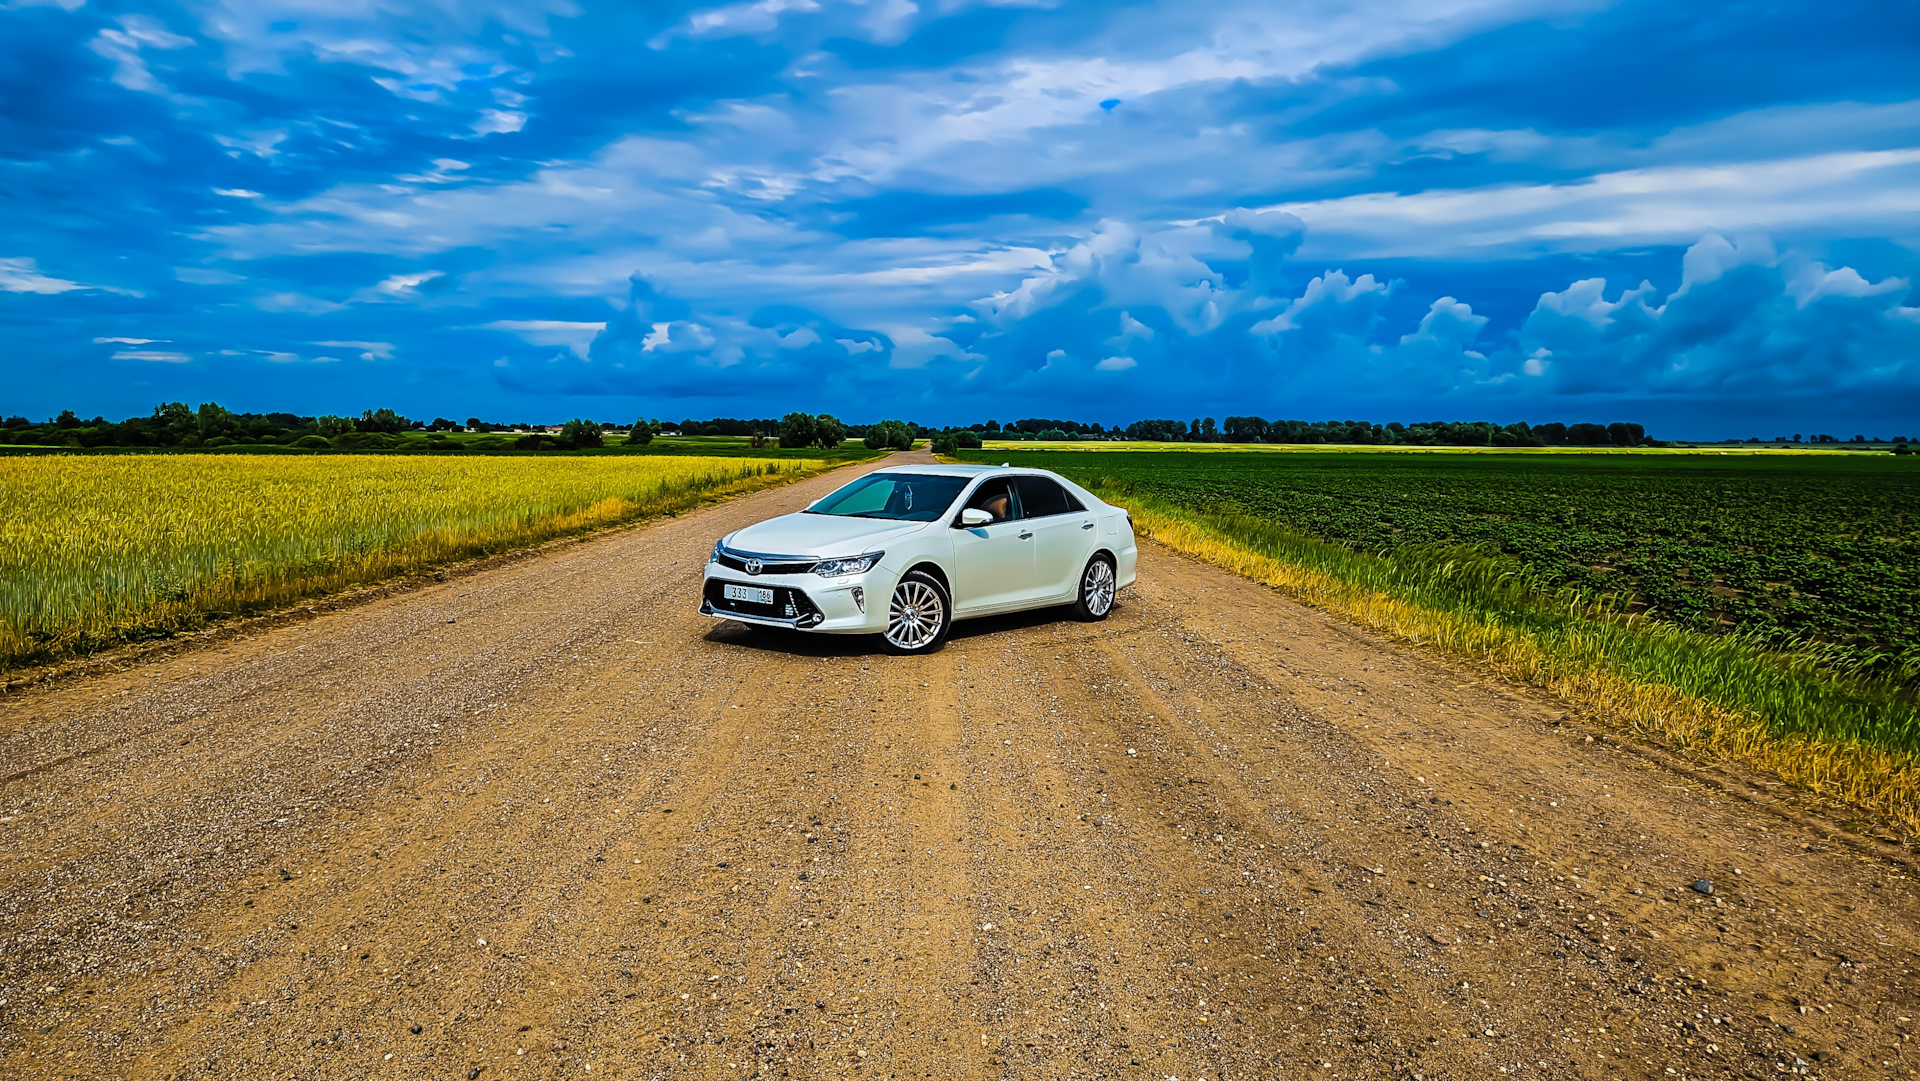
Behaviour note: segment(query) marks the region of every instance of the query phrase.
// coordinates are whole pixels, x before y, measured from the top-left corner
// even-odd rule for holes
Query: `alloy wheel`
[[[926,647],[938,638],[945,621],[944,601],[934,588],[922,581],[906,580],[898,585],[890,600],[887,629],[884,636],[889,643],[902,650],[918,650]]]
[[[1115,597],[1115,575],[1113,567],[1103,559],[1095,559],[1089,563],[1084,575],[1082,589],[1085,607],[1088,613],[1096,617],[1104,616],[1112,607]]]

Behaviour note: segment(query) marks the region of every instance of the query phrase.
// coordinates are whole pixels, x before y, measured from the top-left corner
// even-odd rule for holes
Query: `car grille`
[[[723,586],[729,583],[719,579],[707,579],[702,596],[715,611],[784,620],[800,619],[810,615],[821,615],[819,609],[803,591],[782,586],[762,587],[772,589],[774,597],[773,604],[763,604],[726,598]],[[741,585],[754,585],[751,580],[731,583]]]
[[[804,573],[810,571],[817,561],[793,562],[763,562],[758,574],[787,574]],[[733,553],[723,551],[718,561],[720,565],[736,571],[747,572],[746,559]]]

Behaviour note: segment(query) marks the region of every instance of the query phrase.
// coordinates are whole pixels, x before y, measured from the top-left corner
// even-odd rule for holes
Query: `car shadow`
[[[751,628],[739,622],[723,621],[711,628],[703,637],[713,643],[760,651],[805,657],[846,657],[884,654],[878,635],[813,634],[775,628]],[[1067,606],[1061,606],[964,620],[956,624],[947,645],[1058,623],[1073,622]]]

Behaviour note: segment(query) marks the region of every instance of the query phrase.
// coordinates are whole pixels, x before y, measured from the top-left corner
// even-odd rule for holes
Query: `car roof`
[[[970,477],[1001,470],[1005,467],[974,464],[932,464],[930,465],[905,465],[884,467],[874,472],[897,472],[927,475],[944,475]]]

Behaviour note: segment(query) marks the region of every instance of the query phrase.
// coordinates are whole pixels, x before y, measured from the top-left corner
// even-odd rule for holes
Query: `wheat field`
[[[406,456],[65,456],[0,458],[0,668],[53,659],[81,650],[178,632],[219,616],[266,609],[431,565],[493,553],[594,527],[684,509],[701,501],[818,472],[829,463],[802,459],[608,456],[598,457],[448,459]]]

